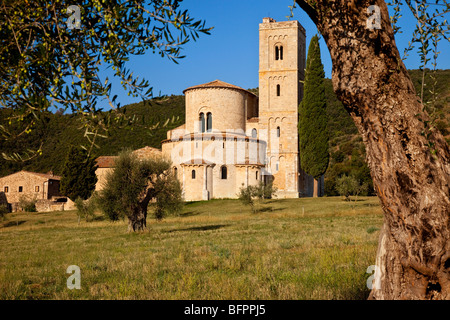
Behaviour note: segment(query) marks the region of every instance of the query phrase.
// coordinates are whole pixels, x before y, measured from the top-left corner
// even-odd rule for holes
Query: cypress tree
[[[60,188],[61,193],[74,201],[78,198],[85,200],[90,197],[95,189],[95,186],[97,182],[97,177],[95,173],[97,167],[94,157],[88,157],[88,152],[84,149],[78,146],[71,146],[67,155],[62,174]]]
[[[302,169],[317,180],[324,174],[328,167],[329,161],[326,101],[324,79],[325,75],[323,65],[321,61],[320,53],[319,40],[316,34],[311,40],[308,52],[304,86],[304,96],[299,108],[299,120],[298,124],[299,140],[300,161]],[[315,183],[315,188],[317,187],[317,183]],[[315,190],[315,195],[317,194],[317,190]]]

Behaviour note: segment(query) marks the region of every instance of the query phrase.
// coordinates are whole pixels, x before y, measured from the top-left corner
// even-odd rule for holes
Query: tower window
[[[7,187],[6,185],[4,188],[4,193],[8,193],[9,189],[8,185]]]
[[[207,113],[207,120],[206,124],[207,128],[207,132],[211,132],[212,130],[212,115],[211,113]]]
[[[192,170],[191,176],[192,174],[192,179],[196,179],[196,174],[195,170]]]
[[[254,127],[252,130],[252,135],[251,133],[252,138],[257,138],[257,131]]]
[[[277,96],[280,96],[281,92],[281,86],[278,84],[276,88],[277,92]]]
[[[275,60],[283,60],[283,46],[277,46],[279,45],[275,46]]]
[[[227,179],[227,168],[226,166],[222,166],[221,169],[221,179]]]
[[[279,126],[277,128],[277,137],[280,137],[281,130]]]
[[[23,186],[19,186],[18,191],[19,192],[23,192]]]
[[[205,132],[205,120],[204,113],[200,113],[199,119],[200,125],[199,131],[202,133]]]
[[[35,192],[39,192],[39,188],[40,190],[39,186],[35,186]]]
[[[258,180],[258,171],[256,171],[256,180]]]

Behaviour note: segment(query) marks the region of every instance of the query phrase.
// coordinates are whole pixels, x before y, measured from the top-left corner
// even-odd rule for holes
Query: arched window
[[[279,126],[277,128],[277,137],[280,137],[281,130]]]
[[[201,133],[205,132],[205,118],[204,113],[200,113],[199,120],[200,126],[199,130]]]
[[[251,133],[252,138],[257,138],[257,131],[254,127],[252,130],[252,135]]]
[[[196,178],[196,174],[195,170],[192,170],[192,179],[195,179]]]
[[[227,168],[226,166],[222,166],[221,169],[221,179],[227,179]]]
[[[281,92],[281,87],[278,83],[276,88],[277,92],[276,94],[278,95],[276,96],[280,96]]]
[[[207,132],[211,132],[212,130],[212,115],[211,113],[207,113],[207,120],[206,122]]]
[[[279,45],[275,46],[275,60],[283,60],[283,46]]]

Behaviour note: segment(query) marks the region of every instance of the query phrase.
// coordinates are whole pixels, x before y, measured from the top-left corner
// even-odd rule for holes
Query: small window
[[[276,92],[277,96],[280,96],[281,94],[281,86],[278,84],[276,88]]]
[[[201,133],[205,132],[205,120],[204,113],[200,113],[199,118],[199,130]]]
[[[18,191],[19,192],[23,192],[23,186],[19,186]]]
[[[4,193],[8,193],[9,192],[9,188],[10,187],[6,186],[4,188]]]
[[[258,180],[258,173],[260,172],[256,171],[256,180]]]
[[[212,115],[211,113],[207,113],[207,118],[206,125],[207,129],[206,127],[207,132],[211,132],[212,130]]]
[[[195,170],[192,170],[192,179],[196,179],[196,174]]]
[[[252,130],[252,138],[257,138],[257,131],[254,127]]]
[[[39,188],[40,190],[39,186],[35,186],[35,192],[39,192]]]
[[[227,168],[226,166],[222,166],[221,169],[221,179],[227,179]]]
[[[280,137],[281,130],[279,126],[277,128],[277,137]]]

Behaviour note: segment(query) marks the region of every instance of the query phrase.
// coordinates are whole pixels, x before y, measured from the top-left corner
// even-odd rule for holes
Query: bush
[[[25,196],[21,196],[19,199],[19,206],[22,211],[27,212],[37,212],[36,206],[36,202],[37,202],[36,198],[32,198]]]
[[[340,195],[345,197],[345,201],[350,201],[350,195],[352,195],[356,196],[355,202],[357,200],[357,196],[361,194],[367,193],[368,187],[368,183],[364,182],[362,183],[357,179],[353,176],[350,176],[344,175],[336,179],[336,188]]]
[[[85,218],[86,222],[88,222],[90,218],[94,217],[96,207],[97,207],[96,199],[95,194],[88,200],[83,200],[82,198],[78,197],[75,201],[75,206],[77,209],[78,221],[78,225],[80,222],[81,218]]]
[[[257,213],[261,210],[260,206],[264,199],[271,199],[275,193],[278,188],[274,187],[272,182],[265,184],[261,182],[255,186],[251,185],[246,187],[242,187],[238,195],[239,198],[244,205],[250,205],[253,213]]]
[[[3,219],[6,213],[9,213],[8,206],[7,204],[0,204],[0,218]]]

